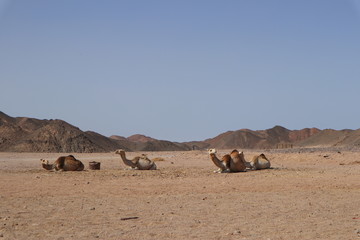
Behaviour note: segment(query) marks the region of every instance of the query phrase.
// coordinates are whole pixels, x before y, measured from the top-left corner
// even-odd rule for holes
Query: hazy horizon
[[[321,129],[359,129],[360,112],[356,111],[356,103],[360,101],[358,91],[360,87],[360,0],[311,0],[297,1],[275,0],[224,0],[173,1],[157,0],[151,1],[137,0],[107,1],[83,0],[74,1],[18,0],[0,0],[0,111],[12,117],[28,117],[42,119],[61,119],[85,131],[94,131],[106,136],[117,135],[127,137],[138,133],[158,139],[181,142],[208,139],[227,131],[240,129],[263,130],[279,125],[291,130],[315,127]]]

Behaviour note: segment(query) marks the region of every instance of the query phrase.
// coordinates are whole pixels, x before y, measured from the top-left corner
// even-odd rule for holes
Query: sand
[[[52,161],[62,154],[54,153],[0,153],[0,239],[175,239],[243,239],[251,240],[300,239],[355,240],[360,238],[360,153],[352,152],[330,152],[288,153],[264,152],[271,161],[273,169],[221,174],[212,172],[217,169],[211,162],[205,150],[189,152],[147,152],[149,158],[160,157],[165,160],[157,163],[159,170],[147,171],[125,170],[119,156],[112,153],[92,154],[72,153],[85,164],[85,172],[50,172],[40,167],[39,159],[44,158]],[[101,161],[101,170],[88,170],[90,161]],[[246,160],[259,152],[244,150]],[[128,153],[129,159],[140,153]],[[218,155],[228,153],[224,149]]]

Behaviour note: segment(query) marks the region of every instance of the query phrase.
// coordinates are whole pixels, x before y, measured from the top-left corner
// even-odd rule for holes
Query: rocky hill
[[[62,120],[41,120],[33,118],[21,117],[11,117],[0,111],[0,151],[25,152],[106,152],[113,151],[120,148],[129,151],[180,151],[204,149],[209,148],[230,149],[234,148],[243,149],[268,149],[291,148],[298,147],[305,148],[326,147],[349,148],[360,148],[360,130],[320,130],[316,128],[307,128],[300,130],[290,130],[280,126],[276,126],[270,129],[254,131],[247,129],[242,129],[235,131],[229,131],[221,134],[213,138],[202,141],[197,141],[180,143],[154,139],[150,137],[138,134],[126,138],[121,136],[114,135],[110,137],[104,136],[95,132],[87,131],[85,132],[74,126]]]
[[[62,120],[42,120],[31,118],[22,117],[12,118],[0,112],[0,151],[29,152],[100,152],[109,151],[115,148],[121,147],[117,142],[108,140],[108,138],[101,135],[90,132],[84,132]]]
[[[110,138],[94,132],[88,131],[85,132],[74,126],[62,120],[42,120],[24,117],[11,117],[0,111],[0,151],[23,152],[106,152],[113,151],[120,148],[129,151],[160,151],[165,150],[169,151],[176,150],[190,150],[186,145],[148,138],[150,141],[144,141],[145,137],[132,137],[131,140],[121,137],[117,137]]]
[[[336,147],[352,149],[355,148],[360,148],[360,129],[356,130],[351,130],[347,129],[343,130],[339,130],[325,129],[314,135],[301,141],[297,142],[297,146],[304,147]]]
[[[136,142],[144,142],[144,143],[148,142],[152,142],[157,141],[156,139],[146,136],[140,134],[136,134],[134,135],[133,135],[127,138],[129,141]]]
[[[276,126],[273,128],[265,130],[261,130],[255,131],[247,129],[243,129],[235,131],[229,131],[219,135],[217,137],[205,140],[204,142],[210,147],[231,149],[229,148],[248,148],[252,149],[277,148],[290,148],[297,145],[298,142],[308,138],[320,132],[320,130],[316,128],[307,128],[300,130],[289,130],[280,126]]]

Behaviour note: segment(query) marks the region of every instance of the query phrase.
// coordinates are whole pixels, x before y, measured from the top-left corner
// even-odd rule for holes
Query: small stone
[[[95,210],[95,207],[94,207],[89,210]]]

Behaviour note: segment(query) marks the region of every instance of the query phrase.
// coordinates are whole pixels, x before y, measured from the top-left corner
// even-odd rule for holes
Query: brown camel
[[[130,167],[130,169],[135,170],[156,170],[157,168],[157,167],[154,161],[150,160],[145,154],[140,155],[142,156],[137,156],[131,160],[127,159],[126,156],[125,151],[121,149],[115,151],[116,154],[119,154],[124,164]]]
[[[53,164],[50,164],[48,160],[42,159],[40,159],[40,161],[42,165],[43,168],[47,170],[64,171],[80,171],[84,170],[84,165],[81,161],[76,159],[74,156],[70,155],[66,156],[62,156],[57,159]]]
[[[267,158],[264,154],[260,154],[253,157],[252,162],[251,160],[250,164],[254,170],[267,169],[269,169],[271,165],[270,161]]]
[[[234,150],[229,154],[224,155],[221,160],[217,158],[215,149],[209,149],[209,152],[210,158],[215,165],[220,168],[215,172],[225,173],[230,172],[242,172],[246,171],[246,165],[248,165],[244,158],[244,156],[243,152],[239,152],[238,150]]]

